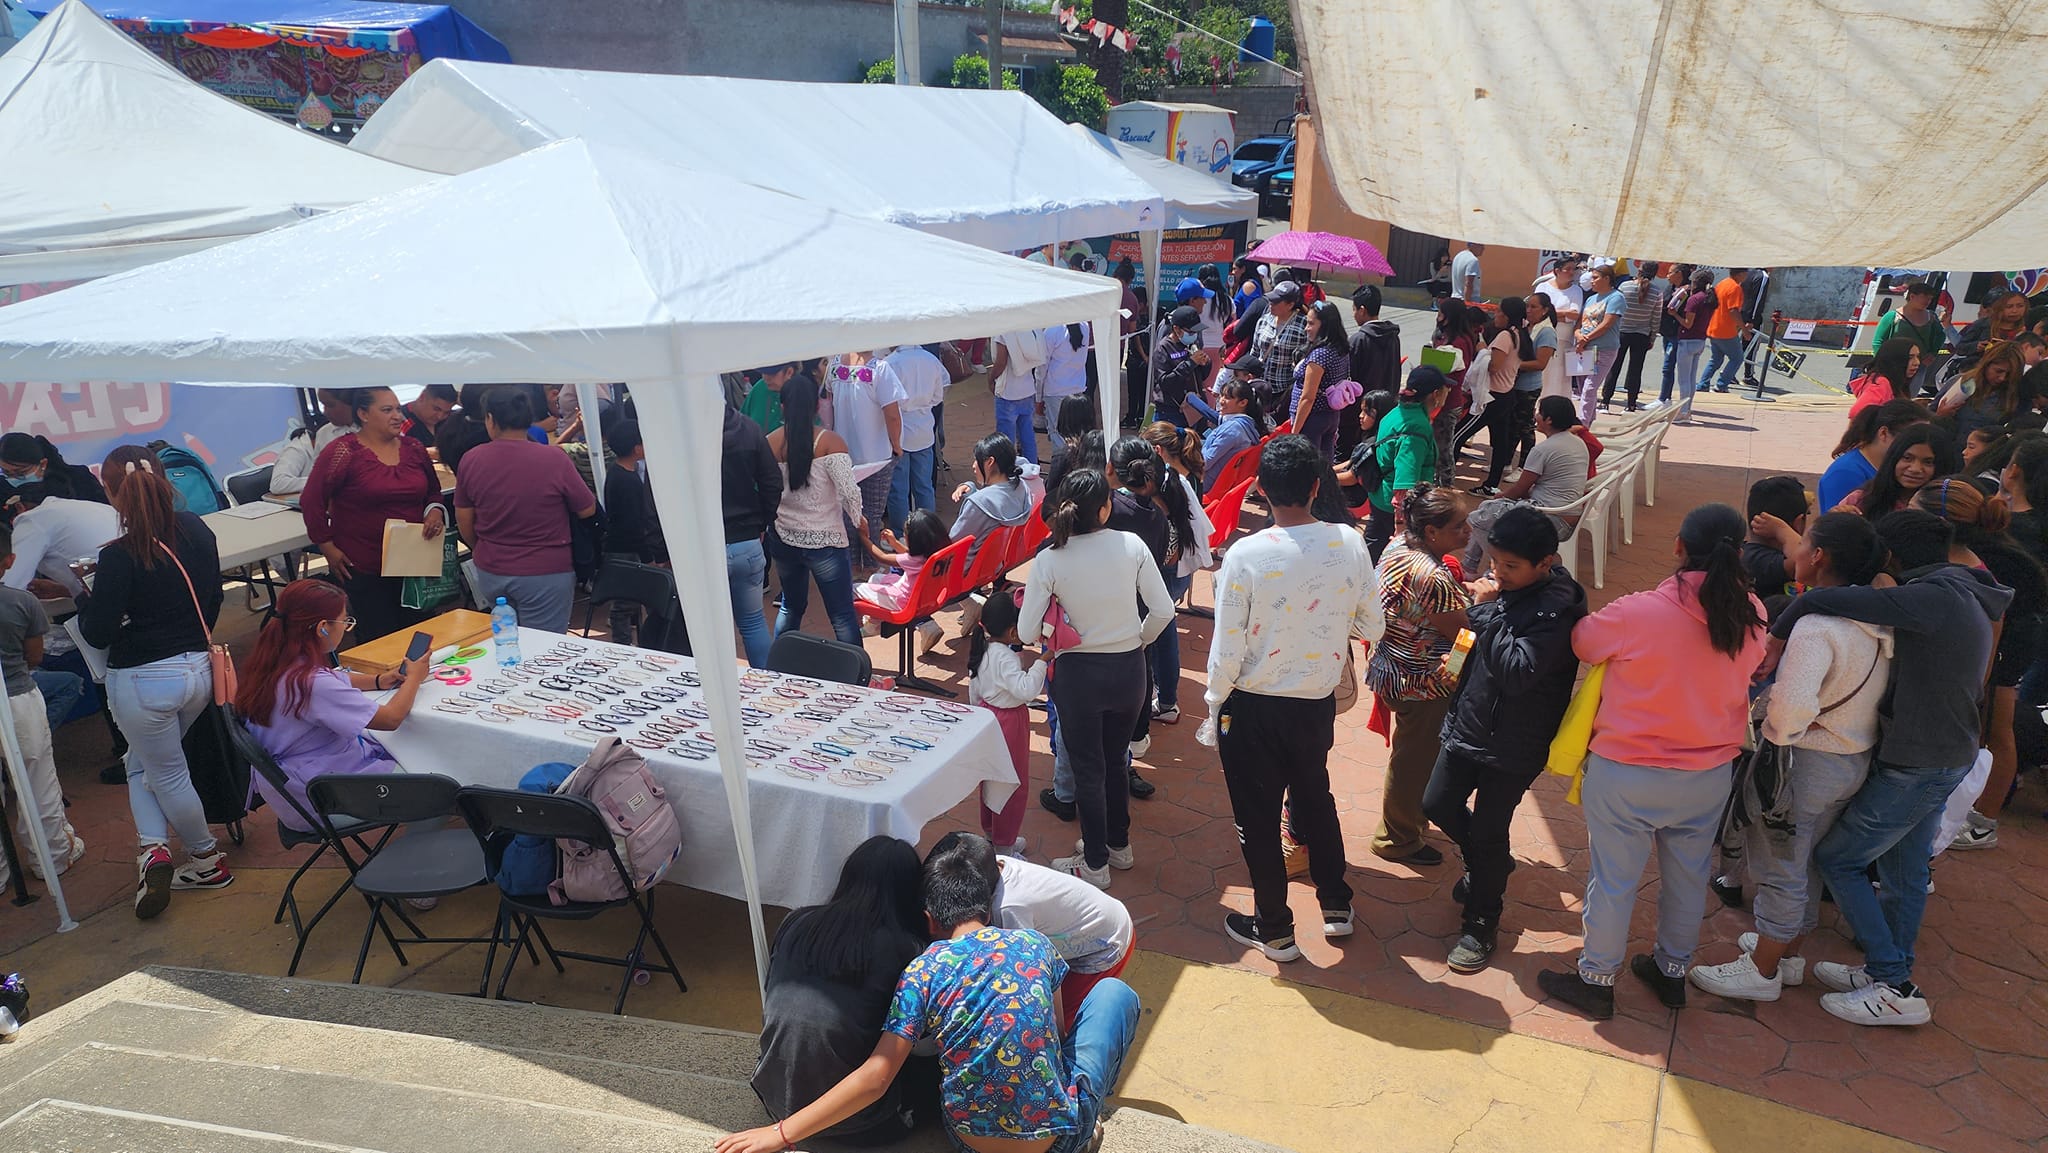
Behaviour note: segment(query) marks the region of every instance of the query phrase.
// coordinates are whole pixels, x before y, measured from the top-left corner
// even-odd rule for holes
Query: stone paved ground
[[[1331,763],[1357,898],[1360,932],[1343,943],[1304,938],[1305,960],[1280,967],[1229,942],[1219,927],[1225,910],[1249,911],[1250,901],[1221,775],[1212,753],[1195,744],[1208,622],[1183,616],[1183,723],[1158,730],[1143,770],[1161,787],[1157,799],[1134,804],[1137,869],[1116,875],[1114,890],[1140,920],[1140,947],[1201,964],[1228,966],[1590,1049],[1943,1149],[1970,1153],[2037,1148],[2048,1138],[2048,842],[2041,815],[2048,798],[2039,773],[2030,773],[2004,822],[1998,850],[1943,858],[1922,937],[1917,977],[1934,1002],[1935,1022],[1918,1030],[1856,1029],[1821,1012],[1814,987],[1793,990],[1773,1005],[1739,1005],[1696,993],[1684,1012],[1665,1011],[1642,987],[1624,979],[1615,1020],[1593,1025],[1540,1005],[1533,977],[1543,968],[1569,966],[1576,950],[1587,835],[1559,780],[1540,781],[1513,827],[1518,862],[1496,967],[1471,977],[1448,973],[1442,961],[1459,923],[1448,893],[1457,864],[1421,871],[1379,861],[1365,850],[1378,813],[1386,744],[1363,727],[1364,709],[1346,717]],[[1790,399],[1761,404],[1716,397],[1695,428],[1673,430],[1655,509],[1638,509],[1635,543],[1610,559],[1606,589],[1592,593],[1596,604],[1654,584],[1670,571],[1669,540],[1683,511],[1709,499],[1737,503],[1753,479],[1779,471],[1812,476],[1843,421],[1839,402]],[[65,882],[80,915],[122,904],[130,892],[132,831],[121,790],[92,781],[105,752],[104,734],[76,724],[62,734],[60,761],[77,822],[93,853]],[[0,958],[49,932],[54,917],[46,900],[25,910],[0,903]],[[1718,910],[1706,925],[1700,960],[1725,961],[1750,921],[1745,913]],[[1077,831],[1034,807],[1025,829],[1037,860],[1065,854]],[[242,870],[295,863],[265,827],[235,859]],[[1809,953],[1821,959],[1856,960],[1829,907]],[[952,632],[930,658],[940,681],[959,686],[966,645]],[[1653,922],[1654,871],[1638,907],[1634,947],[1646,949]],[[1051,776],[1042,731],[1033,757],[1034,791]],[[972,806],[963,805],[928,831],[975,825]],[[878,669],[894,669],[894,643],[874,641]],[[1313,916],[1313,892],[1294,887],[1297,916]],[[965,403],[955,428],[973,427],[977,414]],[[47,987],[63,988],[64,975],[44,973]],[[283,968],[271,949],[262,971]],[[737,933],[737,917],[713,918]],[[264,924],[254,934],[284,935]],[[1203,577],[1195,600],[1208,601]]]

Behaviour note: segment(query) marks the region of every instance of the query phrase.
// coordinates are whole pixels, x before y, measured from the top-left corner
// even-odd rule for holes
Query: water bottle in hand
[[[516,613],[504,597],[498,597],[491,612],[491,625],[496,658],[501,666],[517,665],[520,661],[518,624]]]

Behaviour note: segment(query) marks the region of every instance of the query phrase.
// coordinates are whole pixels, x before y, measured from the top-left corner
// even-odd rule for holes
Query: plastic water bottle
[[[509,605],[505,597],[498,597],[491,612],[492,633],[497,662],[502,666],[516,665],[520,660],[518,624],[515,610]]]

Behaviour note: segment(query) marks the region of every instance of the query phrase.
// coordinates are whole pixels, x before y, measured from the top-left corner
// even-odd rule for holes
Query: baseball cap
[[[1417,398],[1425,398],[1448,386],[1448,381],[1442,371],[1431,365],[1418,365],[1410,372],[1402,395]]]
[[[1173,328],[1184,331],[1199,331],[1202,325],[1202,316],[1200,310],[1190,305],[1182,305],[1171,312],[1169,320]]]
[[[1213,293],[1209,290],[1195,277],[1187,277],[1178,283],[1176,290],[1176,298],[1180,303],[1185,304],[1198,298],[1206,300],[1212,297]]]
[[[1302,299],[1302,291],[1299,285],[1293,280],[1281,280],[1274,284],[1267,294],[1269,298],[1281,300],[1293,303],[1299,303]]]

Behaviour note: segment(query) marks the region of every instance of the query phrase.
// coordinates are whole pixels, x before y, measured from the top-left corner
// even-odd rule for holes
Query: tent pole
[[[1113,432],[1119,427],[1120,411],[1124,390],[1120,369],[1126,348],[1121,338],[1121,319],[1117,310],[1112,310],[1106,317],[1095,320],[1091,326],[1097,371],[1097,402],[1106,439],[1114,440]]]
[[[589,449],[592,477],[597,501],[601,506],[604,502],[605,478],[604,445],[595,383],[584,382],[574,386],[578,399],[584,425],[584,436]]]
[[[1146,268],[1146,279],[1150,289],[1151,311],[1145,318],[1141,331],[1153,335],[1156,324],[1154,318],[1165,304],[1164,297],[1167,289],[1160,277],[1163,229],[1152,229],[1141,234],[1142,253]],[[1157,373],[1157,357],[1147,355],[1147,385],[1145,393],[1145,404],[1150,404],[1155,392]],[[1138,417],[1142,420],[1143,412],[1142,406]]]
[[[742,755],[743,728],[739,712],[739,685],[731,600],[722,550],[695,548],[674,551],[678,592],[706,700],[736,844],[756,958],[757,978],[763,995],[769,957],[751,824],[748,769]],[[677,380],[639,382],[632,386],[649,450],[650,482],[658,511],[674,541],[724,540],[719,472],[724,414],[722,391],[716,375],[700,374]]]
[[[68,932],[78,927],[71,915],[42,826],[36,796],[31,788],[11,706],[0,706],[0,750],[4,750],[7,768],[13,779],[18,804],[22,806],[33,849],[42,867],[47,888],[55,901],[58,917],[58,932]]]

